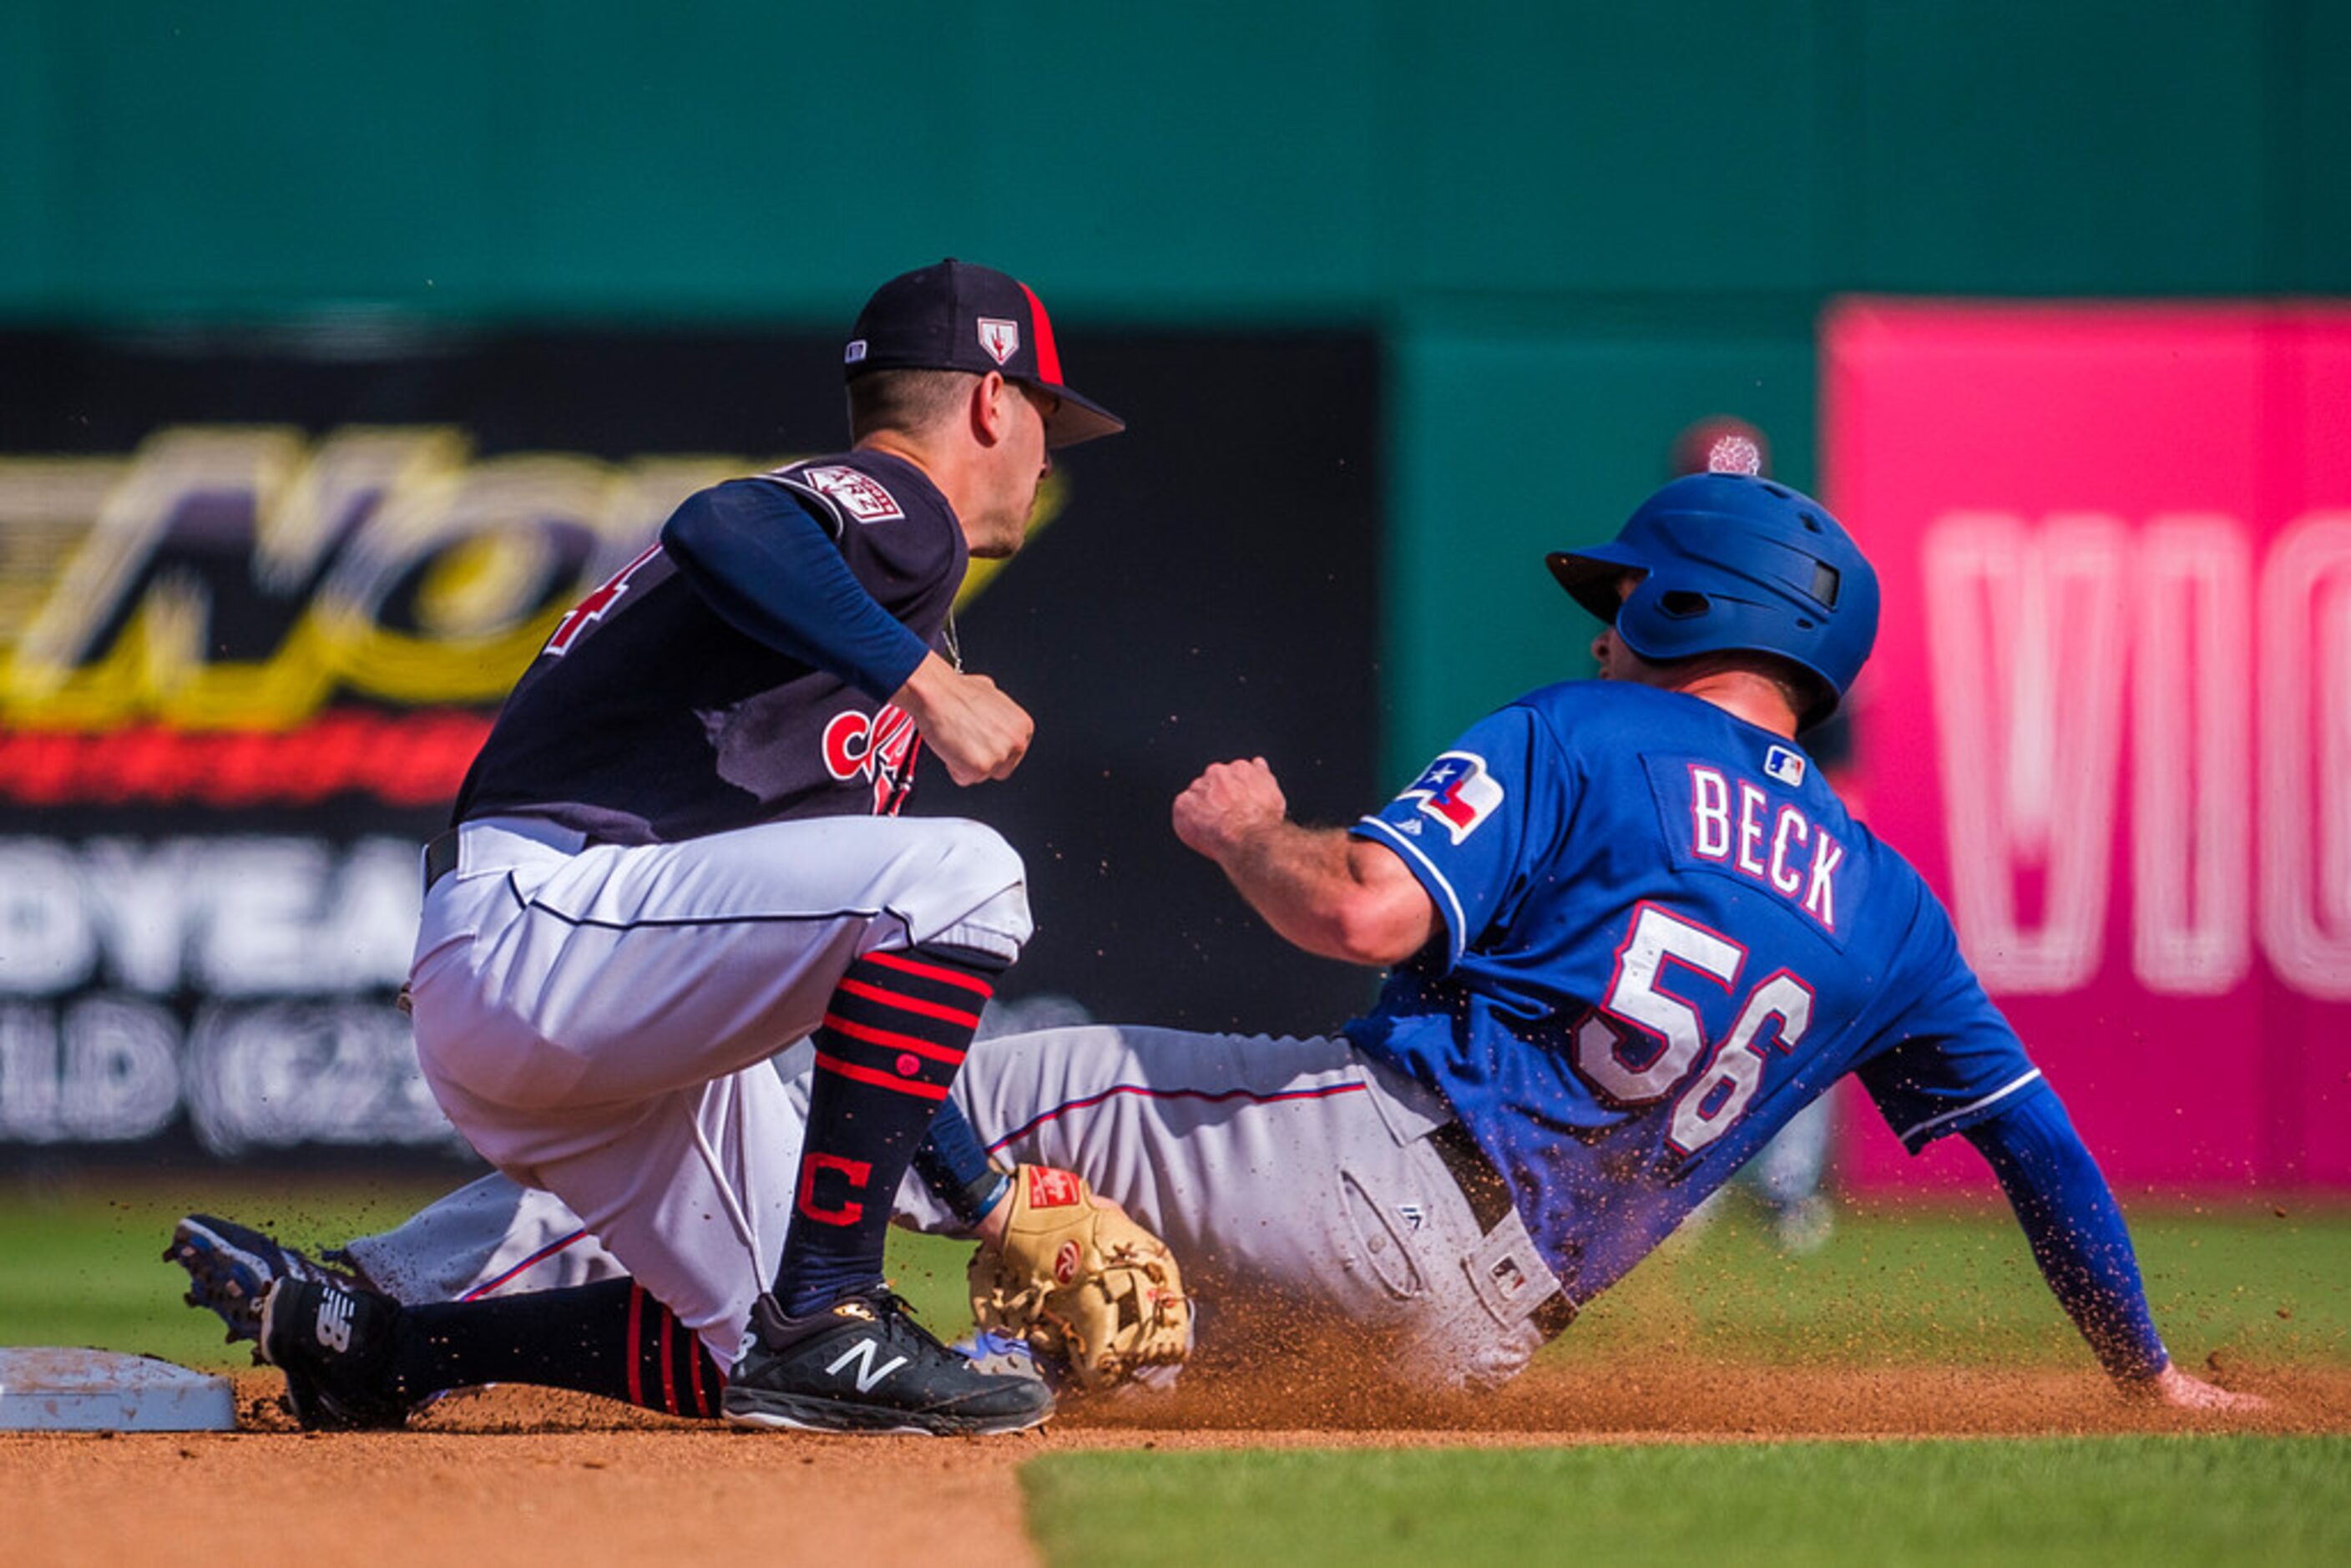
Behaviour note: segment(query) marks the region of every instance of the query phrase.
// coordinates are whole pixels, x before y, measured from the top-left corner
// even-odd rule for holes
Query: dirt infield
[[[28,1563],[162,1560],[168,1555],[324,1551],[341,1560],[433,1561],[480,1556],[575,1565],[692,1558],[704,1549],[751,1546],[769,1561],[1034,1563],[1022,1526],[1015,1469],[1036,1455],[1117,1447],[1489,1445],[2182,1431],[2351,1432],[2351,1368],[2222,1369],[2224,1381],[2269,1395],[2276,1408],[2258,1417],[2194,1419],[2121,1402],[2092,1374],[1942,1370],[1811,1371],[1661,1362],[1538,1369],[1500,1395],[1476,1400],[1432,1400],[1273,1380],[1068,1411],[1041,1433],[998,1439],[831,1438],[687,1426],[588,1398],[506,1387],[443,1401],[401,1435],[303,1435],[277,1409],[275,1377],[260,1371],[237,1378],[244,1430],[224,1435],[0,1435],[6,1559]]]

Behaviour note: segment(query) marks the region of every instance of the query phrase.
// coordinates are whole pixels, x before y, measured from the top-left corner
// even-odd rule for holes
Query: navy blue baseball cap
[[[1046,424],[1048,446],[1061,447],[1124,430],[1126,422],[1064,385],[1056,342],[1048,314],[1036,294],[1014,277],[987,267],[949,258],[893,278],[876,289],[858,317],[843,355],[846,378],[890,369],[952,370],[984,374],[994,371],[1060,400]]]

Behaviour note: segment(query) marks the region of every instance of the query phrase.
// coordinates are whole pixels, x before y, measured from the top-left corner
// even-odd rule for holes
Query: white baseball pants
[[[700,1333],[721,1364],[731,1364],[755,1296],[771,1281],[781,1255],[805,1120],[768,1059],[814,1030],[844,969],[865,953],[936,941],[1012,960],[1031,932],[1021,861],[996,832],[968,821],[844,817],[776,823],[665,845],[586,844],[579,832],[532,819],[494,818],[463,826],[456,868],[427,891],[410,988],[421,1067],[445,1112],[478,1151],[517,1183],[555,1194],[624,1269]]]

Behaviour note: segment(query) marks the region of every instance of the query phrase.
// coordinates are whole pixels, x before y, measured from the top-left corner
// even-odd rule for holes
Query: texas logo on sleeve
[[[1445,825],[1454,844],[1459,844],[1502,804],[1506,794],[1500,783],[1489,774],[1483,758],[1464,751],[1448,751],[1437,758],[1416,780],[1397,798],[1417,800],[1419,811]]]

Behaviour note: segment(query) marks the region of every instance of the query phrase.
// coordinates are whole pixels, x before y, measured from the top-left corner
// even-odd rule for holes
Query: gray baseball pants
[[[1224,1036],[1139,1027],[1083,1026],[985,1040],[967,1057],[954,1095],[998,1158],[1071,1168],[1170,1243],[1196,1304],[1200,1362],[1243,1365],[1288,1354],[1328,1356],[1334,1343],[1405,1384],[1438,1388],[1494,1386],[1520,1372],[1562,1314],[1554,1281],[1513,1211],[1482,1224],[1460,1177],[1459,1139],[1445,1147],[1449,1114],[1437,1096],[1362,1058],[1343,1040]],[[621,1270],[555,1197],[492,1175],[459,1190],[391,1232],[353,1241],[348,1250],[381,1288],[407,1301],[435,1301],[587,1282]],[[915,1176],[898,1194],[898,1221],[936,1234],[960,1228]],[[791,1104],[805,1110],[810,1050],[804,1043],[775,1059]]]

